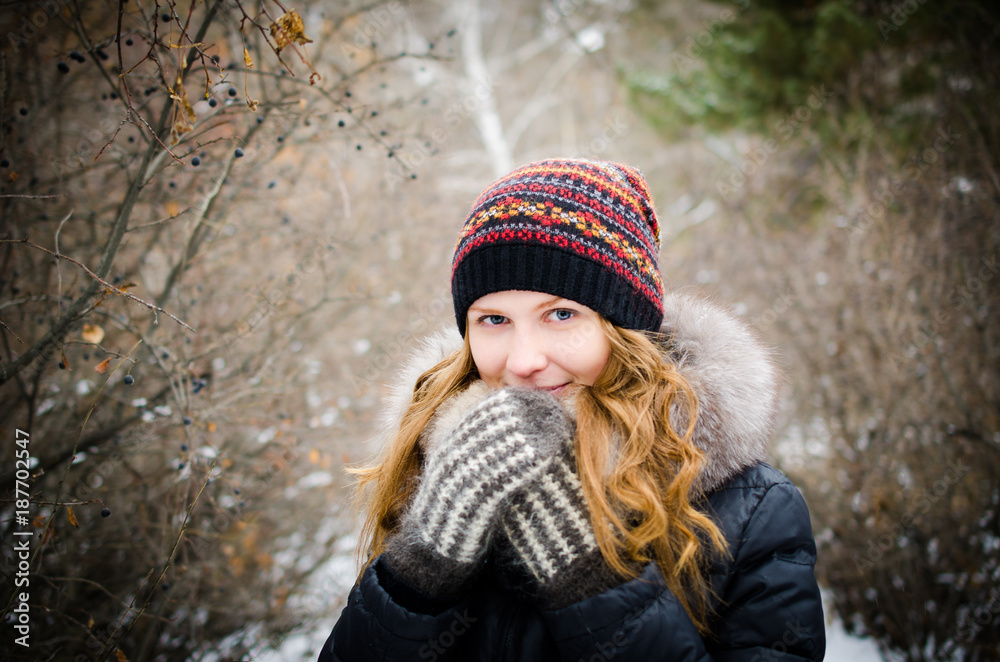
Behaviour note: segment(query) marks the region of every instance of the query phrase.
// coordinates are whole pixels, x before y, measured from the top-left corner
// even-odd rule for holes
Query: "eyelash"
[[[495,314],[484,315],[476,319],[477,324],[481,326],[497,326],[501,325],[507,321],[506,316]],[[566,308],[560,308],[549,311],[548,315],[557,315],[561,313],[565,313],[569,315],[564,318],[556,318],[556,322],[564,322],[568,321],[577,315],[577,311]]]

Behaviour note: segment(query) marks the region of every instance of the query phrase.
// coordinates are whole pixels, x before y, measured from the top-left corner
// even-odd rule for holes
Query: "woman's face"
[[[610,344],[601,327],[599,314],[587,307],[570,300],[539,292],[512,290],[489,294],[476,300],[468,310],[467,326],[473,359],[482,379],[491,387],[515,386],[548,390],[559,396],[569,394],[574,386],[593,385],[609,359]]]

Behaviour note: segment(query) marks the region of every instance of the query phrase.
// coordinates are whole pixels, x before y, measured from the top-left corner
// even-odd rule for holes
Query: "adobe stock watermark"
[[[496,89],[501,83],[495,78],[488,78],[479,81],[472,93],[452,104],[442,115],[444,126],[437,126],[430,131],[426,139],[417,142],[415,148],[397,153],[394,167],[387,169],[385,176],[385,181],[390,191],[395,191],[401,182],[413,176],[416,171],[437,153],[438,149],[450,140],[456,130],[485,102],[492,98]]]
[[[994,587],[989,594],[989,599],[985,605],[979,606],[976,610],[965,615],[960,624],[957,637],[959,645],[967,644],[973,640],[980,631],[991,624],[995,615],[1000,614],[1000,588]],[[938,659],[943,662],[954,658],[942,655]]]
[[[925,4],[928,0],[906,0],[892,6],[893,11],[889,15],[889,20],[881,19],[877,20],[877,26],[884,41],[888,41],[890,36],[893,32],[898,31],[909,19],[914,14],[918,11],[921,5]]]
[[[606,662],[616,657],[632,640],[635,634],[642,630],[645,623],[651,619],[654,612],[652,607],[658,600],[659,596],[647,600],[644,604],[629,612],[623,620],[621,627],[617,628],[605,641],[595,644],[596,653],[587,658],[579,658],[577,662]]]
[[[593,160],[599,159],[601,155],[607,152],[614,144],[614,142],[627,134],[633,127],[620,116],[615,116],[604,121],[602,130],[598,136],[591,140],[586,149],[582,154],[577,154],[578,158],[585,158]]]
[[[553,0],[543,12],[543,16],[548,23],[553,24],[565,19],[574,14],[581,9],[587,0]]]
[[[100,462],[95,465],[91,465],[88,473],[76,484],[71,488],[74,498],[79,501],[90,501],[95,499],[95,494],[105,483],[107,479],[117,474],[125,461],[127,453],[138,451],[154,439],[153,435],[144,428],[146,424],[138,423],[121,435],[121,439],[116,439],[112,448]]]
[[[418,653],[421,660],[436,661],[439,655],[444,655],[478,619],[469,615],[468,609],[462,612],[456,611],[450,626],[420,648]]]
[[[914,508],[904,513],[900,520],[885,529],[881,535],[869,538],[864,555],[856,553],[853,558],[858,572],[862,576],[879,562],[887,552],[896,547],[916,518],[927,513],[931,507],[950,491],[951,487],[959,483],[971,470],[971,466],[949,461],[946,473],[918,497]]]
[[[941,335],[942,329],[952,321],[954,315],[974,302],[974,295],[983,290],[987,283],[993,280],[1000,269],[996,254],[988,259],[981,256],[977,272],[966,278],[965,282],[952,288],[947,297],[948,303],[952,304],[952,309],[939,310],[919,323],[917,331],[910,337],[897,344],[898,350],[888,354],[892,366],[897,372],[920,356],[923,348],[937,340]]]
[[[949,127],[948,131],[939,128],[931,146],[910,157],[902,169],[902,176],[882,187],[873,194],[875,201],[868,204],[857,216],[854,223],[842,225],[849,233],[849,239],[852,244],[862,240],[877,220],[884,217],[889,207],[909,184],[917,182],[929,168],[938,162],[943,154],[953,145],[957,136]]]
[[[695,34],[688,36],[680,50],[676,49],[671,52],[671,58],[678,71],[684,75],[696,67],[698,62],[704,55],[706,49],[712,47],[727,27],[735,21],[739,15],[750,7],[750,0],[740,0],[736,2],[737,12],[727,7],[721,11],[716,19],[702,21],[704,28]]]
[[[813,86],[805,103],[795,108],[775,123],[773,135],[760,146],[751,151],[738,166],[732,163],[727,181],[721,180],[716,182],[717,191],[724,198],[735,192],[757,174],[773,153],[789,140],[813,118],[813,113],[822,109],[830,99],[831,93],[823,86]]]
[[[64,177],[85,166],[85,161],[94,159],[100,151],[112,138],[121,122],[106,116],[100,120],[99,127],[84,130],[79,133],[80,137],[72,154],[53,161],[53,166],[58,177]]]
[[[274,455],[267,466],[249,476],[239,487],[241,499],[229,507],[215,510],[206,526],[200,529],[189,528],[185,539],[193,552],[204,553],[209,548],[237,522],[243,519],[246,499],[262,496],[273,479],[282,471],[292,466],[299,458],[301,454],[296,448],[281,445],[279,454]]]
[[[34,8],[24,15],[20,19],[7,34],[7,41],[15,54],[20,53],[20,48],[39,35],[40,31],[46,27],[52,19],[56,18],[61,8],[70,4],[70,0],[36,0],[33,4]]]
[[[374,47],[376,40],[385,30],[404,10],[403,3],[398,0],[392,0],[384,5],[378,5],[368,10],[364,21],[354,28],[351,41],[342,43],[341,50],[345,56],[353,58],[363,51]]]
[[[255,289],[259,297],[254,307],[228,332],[221,338],[221,345],[225,351],[232,351],[240,340],[259,326],[280,304],[289,299],[304,281],[304,277],[317,269],[337,249],[331,238],[325,242],[313,238],[312,249],[283,279],[279,279],[273,286],[261,285]]]
[[[570,361],[585,347],[594,339],[600,337],[603,333],[600,324],[596,321],[588,321],[572,330],[568,337],[560,339],[553,349],[554,353],[563,361]]]
[[[805,627],[796,619],[794,623],[791,621],[785,621],[785,628],[780,639],[775,641],[766,649],[762,652],[755,655],[751,658],[751,662],[777,662],[786,658],[789,648],[803,641],[810,631]]]
[[[757,330],[762,331],[775,323],[779,317],[795,306],[799,296],[793,292],[790,287],[786,287],[785,292],[774,298],[766,311],[748,321],[749,324]]]
[[[361,373],[357,375],[352,375],[352,383],[356,393],[361,393],[364,386],[370,384],[384,371],[412,353],[414,345],[413,336],[424,335],[442,327],[442,322],[448,319],[452,312],[453,301],[449,289],[440,292],[419,311],[411,311],[408,326],[387,343],[378,345]]]
[[[648,621],[652,619],[657,610],[651,608],[658,598],[653,598],[628,614],[619,628],[606,640],[595,645],[596,653],[585,659],[580,657],[577,662],[607,662],[618,657]],[[785,629],[780,639],[776,640],[766,649],[753,657],[752,662],[776,662],[784,657],[792,646],[802,641],[809,631],[797,620],[785,622]]]

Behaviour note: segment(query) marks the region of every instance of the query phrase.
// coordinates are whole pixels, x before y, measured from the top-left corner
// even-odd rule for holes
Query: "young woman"
[[[490,186],[476,202],[463,228],[453,259],[452,289],[459,335],[430,342],[411,369],[390,440],[376,463],[358,473],[368,510],[363,537],[367,563],[320,656],[321,662],[383,660],[562,660],[725,661],[822,660],[825,648],[823,612],[813,569],[816,553],[807,507],[795,486],[763,460],[776,413],[776,373],[767,353],[740,322],[713,304],[677,293],[665,294],[657,264],[660,231],[646,184],[637,170],[619,164],[578,160],[547,160],[523,166]]]

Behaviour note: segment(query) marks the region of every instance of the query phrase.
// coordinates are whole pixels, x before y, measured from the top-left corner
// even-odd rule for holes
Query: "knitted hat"
[[[480,195],[466,220],[454,254],[451,279],[454,307],[459,330],[464,336],[468,308],[481,297],[494,292],[516,290],[544,292],[586,305],[620,327],[639,330],[658,330],[663,317],[663,284],[658,268],[659,230],[647,184],[638,170],[616,163],[581,160],[551,159],[528,164],[499,179]]]

